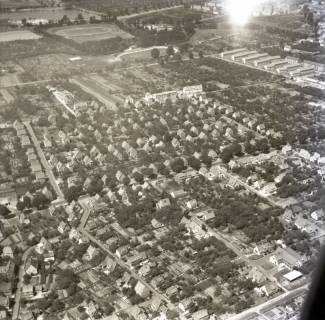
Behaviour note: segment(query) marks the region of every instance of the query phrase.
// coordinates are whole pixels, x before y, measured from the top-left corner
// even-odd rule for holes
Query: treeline
[[[114,11],[115,14],[120,15],[125,15],[144,10],[158,9],[182,4],[188,2],[185,0],[91,0],[93,1],[85,0],[64,0],[67,6],[71,6],[75,5],[89,10],[93,10],[99,12]]]

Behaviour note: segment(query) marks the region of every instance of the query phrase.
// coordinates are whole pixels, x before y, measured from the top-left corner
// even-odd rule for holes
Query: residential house
[[[139,264],[139,263],[143,261],[147,258],[147,254],[145,252],[141,252],[139,253],[138,253],[132,256],[127,259],[127,263],[131,266],[135,266]]]
[[[68,227],[66,222],[62,221],[59,223],[58,230],[62,235],[67,229],[67,227]]]
[[[195,216],[201,220],[206,221],[208,221],[214,218],[215,218],[215,214],[213,210],[210,208],[206,208],[204,209],[200,209],[199,211],[195,212]]]
[[[10,305],[9,304],[10,300],[8,296],[0,296],[0,307],[7,309],[9,309]]]
[[[43,254],[45,252],[43,251],[49,250],[51,249],[51,245],[43,236],[40,241],[35,247],[35,251],[39,254]]]
[[[188,218],[184,217],[181,220],[181,224],[184,224],[186,228],[189,232],[193,233],[194,237],[195,237],[198,239],[206,238],[208,236],[206,232],[202,229],[202,227],[195,222],[195,221],[187,219]]]
[[[2,253],[2,257],[8,257],[12,259],[13,259],[13,251],[11,247],[10,246],[7,246],[3,247]]]
[[[186,202],[186,206],[189,210],[193,210],[193,209],[197,208],[198,205],[196,199],[192,199]]]
[[[102,262],[103,267],[103,271],[104,273],[109,274],[114,271],[117,264],[115,260],[114,260],[108,256],[106,256],[106,257],[103,263]]]
[[[253,267],[248,274],[248,278],[249,278],[254,282],[258,284],[260,284],[266,281],[266,277],[264,275],[257,267]]]
[[[298,268],[302,266],[306,261],[306,257],[303,256],[297,252],[290,248],[286,247],[287,248],[278,248],[275,254],[270,257],[270,262],[276,266],[280,269],[284,267],[286,267],[290,269],[294,268]]]
[[[98,254],[98,250],[94,247],[91,245],[90,245],[87,250],[83,257],[83,260],[90,261]]]
[[[308,151],[304,149],[300,149],[299,154],[300,157],[308,161],[312,160],[311,159],[311,156],[309,152]]]
[[[38,272],[37,263],[33,260],[30,258],[29,258],[26,263],[25,266],[25,273],[29,275],[34,275],[38,274]]]
[[[129,252],[129,248],[126,244],[125,246],[122,246],[118,248],[117,249],[115,252],[116,255],[120,258],[127,254],[128,250]]]
[[[6,282],[0,281],[0,296],[2,295],[6,297],[10,297],[12,294],[12,284],[10,282]]]
[[[311,215],[312,219],[314,219],[316,221],[323,220],[325,216],[324,210],[322,208],[317,210],[312,212]]]
[[[122,182],[123,182],[126,177],[122,172],[118,170],[116,173],[116,175],[115,175],[117,180],[121,183]]]
[[[207,310],[208,309],[202,309],[197,311],[192,314],[192,319],[195,320],[208,320],[209,318],[209,314]]]
[[[9,279],[13,276],[14,272],[14,263],[10,260],[5,261],[1,262],[0,267],[0,275],[2,278],[3,279]]]
[[[147,298],[149,296],[150,292],[150,291],[147,287],[146,285],[139,281],[138,281],[134,289],[137,294],[143,298]]]
[[[33,298],[34,294],[34,289],[32,284],[23,284],[21,291],[22,291],[22,297],[26,299],[30,299]]]
[[[253,252],[257,255],[265,255],[273,251],[274,247],[273,243],[269,242],[262,242],[258,244],[253,248]]]
[[[169,198],[165,198],[160,200],[159,200],[157,204],[156,203],[156,208],[160,210],[161,209],[168,207],[172,206],[171,205]]]
[[[257,290],[260,295],[264,295],[268,297],[269,297],[273,295],[277,292],[279,291],[279,289],[276,284],[272,282],[268,282]]]
[[[156,229],[163,227],[164,225],[156,219],[155,218],[151,220],[151,224],[155,230]]]
[[[44,262],[51,262],[55,261],[54,252],[51,250],[49,250],[49,251],[43,254],[44,260]]]

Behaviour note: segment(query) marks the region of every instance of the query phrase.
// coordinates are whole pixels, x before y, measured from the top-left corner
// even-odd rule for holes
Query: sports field
[[[37,39],[41,38],[41,36],[27,30],[23,30],[19,31],[15,31],[1,32],[0,35],[0,42],[8,42],[18,40],[26,40]]]
[[[128,33],[123,31],[113,24],[88,24],[86,25],[80,25],[65,27],[53,28],[49,29],[49,32],[63,37],[74,41],[78,43],[82,43],[90,41],[97,41],[109,39],[117,37],[121,37],[123,39],[129,39],[134,37]]]

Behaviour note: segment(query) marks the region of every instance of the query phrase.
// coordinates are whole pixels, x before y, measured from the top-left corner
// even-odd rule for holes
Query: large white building
[[[258,67],[263,67],[265,65],[269,64],[273,62],[278,61],[281,59],[280,56],[267,56],[267,57],[260,59],[256,60],[254,63],[255,66]]]
[[[262,58],[268,57],[268,54],[266,53],[258,53],[254,54],[250,56],[242,58],[242,62],[246,64],[249,63],[251,63]]]
[[[242,61],[243,58],[251,56],[255,54],[257,54],[257,52],[255,51],[243,51],[245,52],[238,53],[231,56],[231,59],[234,61]]]
[[[233,55],[236,54],[243,52],[245,52],[248,50],[245,48],[238,48],[240,49],[236,49],[229,51],[222,52],[221,55],[220,53],[221,58],[228,58]]]

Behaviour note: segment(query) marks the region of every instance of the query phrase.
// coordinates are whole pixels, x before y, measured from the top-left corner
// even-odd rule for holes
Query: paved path
[[[46,172],[52,186],[57,195],[58,198],[63,199],[64,199],[64,196],[56,181],[55,177],[51,168],[48,163],[44,154],[40,146],[40,144],[36,136],[32,127],[28,121],[24,121],[26,122],[23,122],[26,128],[29,133],[33,143],[36,149],[37,153]]]
[[[21,292],[21,290],[23,283],[25,271],[25,267],[26,261],[30,254],[34,248],[35,247],[29,247],[23,254],[22,259],[22,263],[19,268],[18,278],[18,282],[15,297],[15,302],[13,307],[12,318],[14,320],[18,319],[19,312],[20,308]]]

